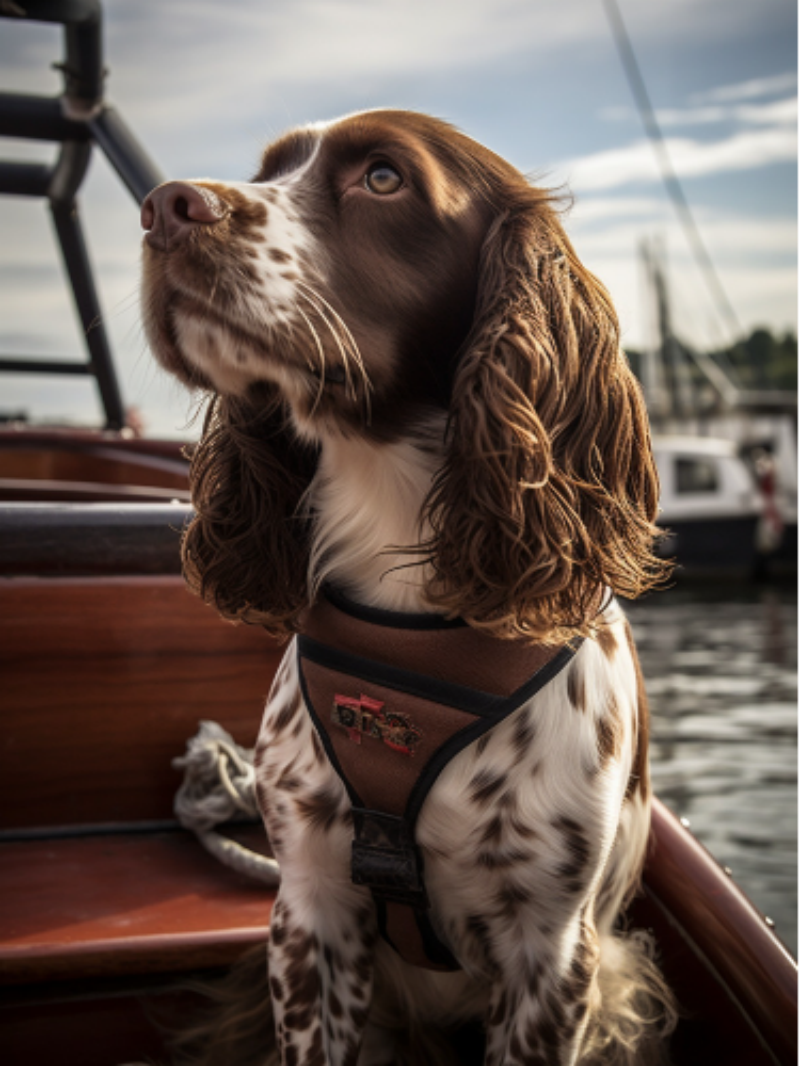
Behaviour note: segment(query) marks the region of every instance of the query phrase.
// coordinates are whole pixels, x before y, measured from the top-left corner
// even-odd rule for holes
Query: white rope
[[[181,825],[195,833],[202,844],[215,858],[236,870],[274,887],[280,880],[279,866],[274,860],[258,854],[215,831],[214,827],[222,822],[251,820],[259,817],[255,793],[255,770],[253,764],[253,751],[237,745],[232,738],[217,722],[202,721],[197,735],[188,741],[186,755],[173,759],[172,766],[184,772],[184,780],[175,797],[174,811]]]

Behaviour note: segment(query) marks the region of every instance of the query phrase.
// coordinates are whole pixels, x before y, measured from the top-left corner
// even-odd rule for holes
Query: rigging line
[[[703,241],[672,163],[667,146],[650,100],[617,0],[602,0],[611,28],[615,44],[626,76],[647,134],[654,148],[664,184],[678,216],[697,263],[706,281],[718,312],[730,330],[732,343],[736,345],[743,332],[737,316],[720,281],[715,268]]]

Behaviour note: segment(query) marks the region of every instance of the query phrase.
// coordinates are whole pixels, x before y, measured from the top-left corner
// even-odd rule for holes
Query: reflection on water
[[[681,587],[626,606],[640,653],[652,709],[651,750],[654,790],[675,813],[690,819],[693,832],[723,865],[731,866],[735,879],[760,909],[775,920],[779,936],[797,954],[797,715],[797,610],[794,590],[747,587],[720,589]]]

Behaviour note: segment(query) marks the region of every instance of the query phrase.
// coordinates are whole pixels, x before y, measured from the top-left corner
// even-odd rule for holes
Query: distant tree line
[[[726,371],[732,366],[736,376],[735,383],[744,388],[755,389],[782,389],[795,391],[797,387],[797,336],[792,330],[778,336],[765,328],[756,328],[744,339],[730,347],[711,351],[710,355]],[[639,351],[626,349],[631,367],[641,380],[643,356]],[[701,378],[687,350],[686,359],[692,377]]]

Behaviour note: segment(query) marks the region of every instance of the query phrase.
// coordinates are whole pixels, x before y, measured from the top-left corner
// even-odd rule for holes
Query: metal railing
[[[123,427],[125,415],[107,333],[104,326],[80,218],[76,195],[86,174],[93,146],[99,147],[138,203],[164,178],[115,109],[104,100],[105,69],[103,63],[102,12],[100,0],[22,0],[17,4],[0,6],[0,17],[63,24],[66,56],[57,66],[64,75],[64,93],[55,97],[0,92],[0,136],[57,142],[61,146],[55,164],[0,161],[0,193],[47,198],[88,350],[88,361],[0,357],[0,372],[51,374],[86,375],[95,377],[109,430]]]

